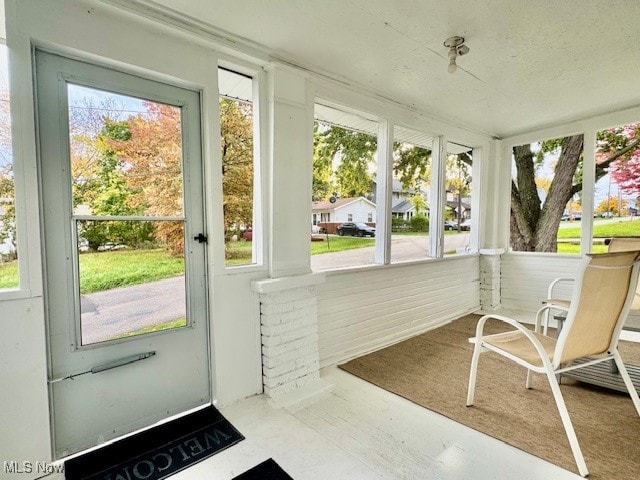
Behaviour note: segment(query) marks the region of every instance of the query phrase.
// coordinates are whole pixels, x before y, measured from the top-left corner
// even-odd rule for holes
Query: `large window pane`
[[[80,311],[79,326],[82,346],[185,326],[187,322],[184,243],[184,200],[181,108],[75,84],[68,84],[70,167],[70,178],[74,228],[77,303]]]
[[[594,248],[602,243],[603,239],[611,237],[640,236],[640,221],[638,215],[640,192],[640,148],[637,144],[640,140],[640,122],[636,123],[599,131],[597,135],[596,162],[596,181],[594,195]],[[622,151],[627,151],[622,156],[618,153]]]
[[[446,200],[444,207],[444,216],[445,220],[444,229],[445,233],[443,251],[445,255],[470,253],[470,246],[471,230],[476,227],[471,224],[472,168],[473,161],[471,148],[448,142],[445,162],[445,178]]]
[[[580,254],[580,246],[582,210],[582,155],[584,141],[583,134],[553,139],[513,147],[513,171],[511,197],[511,248],[516,251],[554,252],[572,254]]]
[[[419,260],[431,257],[429,241],[429,210],[432,204],[429,197],[432,171],[431,166],[431,155],[432,137],[403,127],[395,126],[394,131],[392,198],[392,209],[391,262]]]
[[[224,69],[218,69],[220,97],[219,101],[220,115],[223,180],[223,201],[226,266],[234,266],[252,264],[256,262],[256,248],[253,231],[255,212],[254,202],[255,180],[253,94],[252,78]]]
[[[316,105],[316,120],[314,128],[313,187],[313,203],[311,217],[312,240],[311,245],[311,265],[314,270],[323,270],[374,264],[377,188],[376,169],[377,134],[378,124],[360,115],[321,105]]]
[[[13,169],[10,106],[8,83],[7,46],[0,43],[0,289],[11,288],[18,288],[19,282],[17,256],[17,244],[15,208],[15,195]]]

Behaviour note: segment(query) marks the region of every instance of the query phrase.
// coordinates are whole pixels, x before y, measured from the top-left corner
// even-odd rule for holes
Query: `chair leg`
[[[547,377],[552,391],[570,444],[580,475],[585,477],[589,474],[572,424],[558,383],[555,374],[552,370],[547,369]]]
[[[472,406],[474,402],[474,397],[476,381],[479,358],[482,348],[479,340],[477,340],[474,349],[471,363],[470,374],[468,389],[467,402],[466,406]]]
[[[637,412],[640,416],[640,398],[636,389],[635,388],[621,357],[617,349],[613,354],[615,363],[628,391],[630,395]]]
[[[531,370],[527,370],[527,374],[525,386],[527,389],[531,389],[532,387],[532,380],[533,374]]]

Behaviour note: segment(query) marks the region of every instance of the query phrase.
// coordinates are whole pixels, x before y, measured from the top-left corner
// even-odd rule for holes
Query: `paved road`
[[[322,270],[369,265],[374,264],[374,247],[364,247],[358,249],[320,254],[311,256],[311,266],[313,270]],[[391,256],[392,263],[424,259],[429,257],[429,237],[421,235],[392,235]],[[449,253],[469,246],[470,233],[458,233],[444,236],[444,251]],[[330,247],[331,235],[328,242]]]
[[[113,289],[81,296],[82,328],[83,345],[104,341],[120,335],[185,317],[185,290],[184,275],[133,286]],[[374,247],[365,247],[358,249],[314,255],[310,258],[313,270],[321,270],[374,264]],[[398,235],[392,237],[392,261],[397,262],[424,259],[428,257],[429,243],[429,236]],[[469,233],[445,235],[445,252],[467,247],[469,240]]]
[[[144,284],[113,289],[81,296],[82,328],[82,336],[83,344],[87,344],[104,341],[121,334],[135,331],[145,327],[156,325],[186,317],[185,308],[185,286],[184,275]]]

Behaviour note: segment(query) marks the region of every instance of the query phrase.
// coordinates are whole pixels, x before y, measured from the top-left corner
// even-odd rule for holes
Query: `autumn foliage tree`
[[[640,195],[640,123],[610,129],[600,132],[599,136],[598,161],[604,159],[609,155],[617,153],[619,154],[609,165],[608,170],[614,182],[619,186],[622,193]]]
[[[223,205],[225,236],[227,240],[241,229],[251,228],[253,224],[253,192],[254,170],[253,147],[253,112],[252,105],[221,97],[219,104],[220,108],[221,145],[223,178]]]

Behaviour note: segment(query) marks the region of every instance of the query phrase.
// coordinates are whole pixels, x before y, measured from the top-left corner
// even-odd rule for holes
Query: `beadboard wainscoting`
[[[573,277],[581,259],[580,255],[567,255],[536,253],[513,252],[502,255],[501,268],[501,306],[503,311],[510,311],[525,314],[533,320],[533,314],[540,308],[542,300],[546,299],[549,284],[557,277]],[[640,313],[631,311],[624,327],[628,329],[640,330]],[[555,289],[557,298],[571,298],[572,282],[564,282]]]

